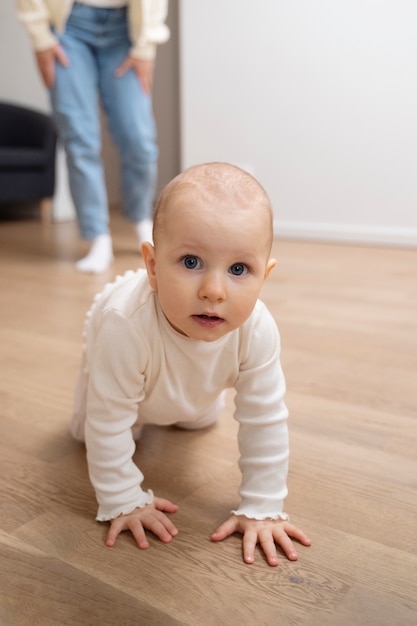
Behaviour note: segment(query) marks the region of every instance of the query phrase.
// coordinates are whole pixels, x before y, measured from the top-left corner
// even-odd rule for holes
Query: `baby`
[[[285,383],[280,363],[280,337],[275,322],[263,303],[258,299],[262,286],[276,263],[270,256],[273,234],[271,204],[265,191],[249,173],[227,163],[208,163],[192,167],[174,178],[162,192],[155,211],[153,233],[154,245],[143,243],[142,252],[146,269],[128,273],[107,286],[95,300],[86,322],[86,339],[82,369],[77,383],[72,434],[86,443],[89,473],[98,501],[97,520],[111,522],[105,545],[112,547],[121,531],[130,529],[140,549],[149,547],[144,529],[151,531],[165,544],[179,533],[168,514],[177,512],[177,505],[140,488],[144,477],[132,459],[143,424],[178,425],[184,428],[203,428],[215,423],[222,408],[224,389],[236,389],[234,416],[238,423],[239,465],[242,476],[239,505],[210,538],[218,542],[236,532],[243,534],[243,558],[246,563],[253,563],[256,543],[260,543],[269,565],[278,565],[276,543],[289,559],[296,560],[297,556],[291,537],[308,546],[311,542],[305,534],[289,522],[282,506],[287,493],[288,446],[287,411],[284,401]]]

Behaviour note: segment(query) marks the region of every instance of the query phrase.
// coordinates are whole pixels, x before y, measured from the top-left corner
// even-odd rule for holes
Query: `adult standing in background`
[[[70,188],[82,237],[91,242],[89,253],[75,265],[79,271],[98,273],[105,271],[113,260],[112,242],[109,226],[109,213],[101,151],[99,99],[107,116],[110,133],[120,153],[123,202],[123,214],[133,224],[137,234],[140,249],[142,242],[152,240],[152,205],[156,188],[158,151],[151,95],[156,46],[167,41],[170,33],[165,23],[169,0],[25,0],[17,0],[17,14],[29,33],[35,51],[37,63],[44,82],[49,89],[55,123],[67,155]]]

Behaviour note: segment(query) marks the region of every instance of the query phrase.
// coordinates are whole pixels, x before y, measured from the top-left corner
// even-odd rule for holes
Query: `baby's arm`
[[[291,538],[297,539],[301,543],[306,546],[311,545],[311,541],[302,530],[291,524],[285,520],[260,520],[250,519],[242,515],[232,515],[228,520],[221,525],[211,537],[212,541],[220,541],[236,532],[243,534],[243,558],[246,564],[250,564],[254,562],[254,555],[256,544],[260,544],[270,566],[278,566],[278,560],[276,544],[280,546],[289,560],[297,560],[298,556]]]
[[[178,534],[178,530],[165,513],[174,513],[178,510],[178,506],[168,500],[160,498],[154,498],[153,502],[144,506],[143,508],[137,508],[129,514],[119,516],[110,522],[110,527],[105,544],[111,548],[115,543],[117,538],[122,531],[130,530],[139,548],[144,549],[148,548],[149,544],[145,534],[145,529],[152,531],[162,542],[168,543]]]
[[[153,493],[149,490],[144,492],[141,487],[144,477],[134,461],[135,444],[131,429],[138,418],[138,406],[144,396],[143,363],[141,362],[142,346],[137,340],[132,324],[117,312],[112,310],[107,310],[102,314],[99,331],[95,337],[94,349],[90,349],[87,415],[85,426],[85,436],[89,474],[99,505],[96,520],[101,521],[110,521],[123,518],[153,502]]]
[[[288,412],[284,403],[285,381],[279,358],[280,350],[279,334],[272,317],[264,310],[255,329],[247,359],[241,363],[239,377],[236,383],[235,417],[239,423],[238,441],[240,453],[239,465],[242,473],[242,480],[239,491],[241,498],[240,505],[230,518],[220,526],[212,536],[212,541],[220,541],[235,532],[243,534],[243,555],[246,563],[253,563],[255,547],[259,542],[265,554],[268,564],[274,566],[278,564],[276,544],[280,546],[288,559],[295,560],[299,557],[290,538],[298,540],[304,545],[310,545],[310,539],[299,529],[288,522],[288,516],[282,511],[287,492],[286,481],[288,469],[289,450],[287,420]]]

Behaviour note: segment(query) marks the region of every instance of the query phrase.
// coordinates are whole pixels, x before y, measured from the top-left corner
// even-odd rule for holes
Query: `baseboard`
[[[332,242],[402,246],[407,247],[417,247],[417,229],[411,228],[394,228],[370,226],[363,226],[340,224],[303,222],[274,220],[274,238],[297,239]]]

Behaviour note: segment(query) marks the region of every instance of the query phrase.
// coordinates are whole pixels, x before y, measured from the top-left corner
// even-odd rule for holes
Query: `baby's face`
[[[240,327],[250,315],[254,307],[264,281],[275,262],[269,259],[269,216],[264,206],[260,211],[257,206],[240,208],[234,193],[209,195],[203,198],[193,190],[187,189],[178,194],[170,201],[162,232],[157,237],[155,250],[150,245],[143,251],[151,286],[157,291],[161,307],[171,326],[182,334],[193,339],[211,342]]]

